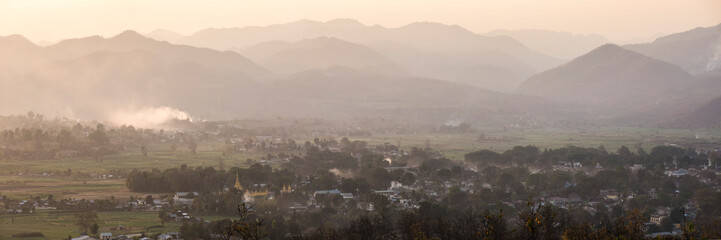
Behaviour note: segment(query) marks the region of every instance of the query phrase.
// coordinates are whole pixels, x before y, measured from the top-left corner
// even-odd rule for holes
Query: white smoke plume
[[[243,196],[243,201],[246,203],[253,203],[255,199],[254,199],[253,195],[252,197],[248,191],[246,191]]]
[[[186,112],[173,108],[165,106],[161,107],[145,107],[137,109],[129,109],[119,110],[109,113],[109,121],[118,125],[131,125],[142,128],[150,128],[157,127],[171,120],[193,120],[191,116]]]
[[[338,177],[351,178],[353,177],[353,175],[351,171],[340,170],[336,168],[332,168],[334,169],[330,169],[329,171]]]
[[[713,54],[706,66],[706,71],[711,71],[721,67],[721,38],[720,36],[714,47],[713,48]]]
[[[444,124],[444,125],[449,126],[461,126],[459,125],[463,123],[463,121],[454,117],[450,118],[452,119],[447,120]]]
[[[402,183],[396,181],[392,181],[391,183],[391,187],[390,185],[389,190],[399,189],[403,188],[403,184],[400,184]]]

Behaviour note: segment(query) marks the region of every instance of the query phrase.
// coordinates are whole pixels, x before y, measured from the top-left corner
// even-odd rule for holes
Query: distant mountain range
[[[721,68],[721,24],[711,27],[703,28],[699,27],[688,31],[661,37],[650,43],[627,45],[623,47],[643,54],[648,56],[678,65],[690,73],[695,74],[702,74],[706,72],[713,71]]]
[[[546,111],[554,104],[540,98],[527,96],[499,93],[466,85],[431,79],[401,76],[384,75],[348,68],[335,67],[324,70],[308,71],[280,80],[263,83],[255,92],[252,99],[262,99],[246,107],[260,117],[281,116],[295,116],[332,118],[344,118],[376,116],[392,119],[419,122],[445,122],[451,119],[462,119],[468,121],[477,121],[500,124],[515,116],[520,116],[550,113],[554,111]]]
[[[452,119],[492,124],[533,123],[564,121],[618,125],[650,125],[703,127],[718,126],[716,106],[721,88],[721,68],[716,67],[715,39],[721,27],[701,28],[660,38],[649,44],[621,46],[605,44],[563,64],[556,58],[532,50],[525,44],[555,56],[571,56],[606,40],[597,36],[579,36],[543,31],[494,31],[489,36],[475,34],[460,27],[431,23],[417,23],[397,28],[364,25],[352,20],[336,20],[327,22],[302,21],[271,26],[204,30],[187,37],[165,30],[154,31],[144,36],[130,30],[106,39],[98,36],[66,40],[43,48],[18,35],[0,37],[0,87],[0,114],[24,113],[29,110],[74,118],[102,120],[119,111],[126,112],[151,107],[170,107],[203,119],[264,118],[280,116],[297,116],[327,118],[379,117],[422,122],[444,122]],[[566,52],[543,45],[553,39],[570,47]],[[539,36],[539,43],[532,43],[533,36]],[[507,34],[523,39],[519,42]]]
[[[0,96],[3,112],[22,113],[28,110],[88,119],[103,119],[108,109],[130,108],[151,105],[182,107],[199,115],[231,117],[217,108],[232,101],[231,97],[241,93],[261,79],[272,77],[273,73],[242,56],[233,52],[221,52],[208,49],[177,45],[152,40],[132,31],[127,31],[111,38],[92,37],[68,40],[46,47],[38,47],[26,40],[15,36],[0,38],[0,49],[10,49],[9,55],[17,57],[10,61],[0,61],[0,85]]]
[[[182,110],[202,119],[226,119],[256,117],[294,116],[317,117],[329,119],[378,116],[418,121],[446,121],[450,118],[461,118],[476,121],[505,123],[507,118],[541,111],[552,103],[539,98],[501,93],[466,85],[431,79],[406,76],[392,61],[370,48],[331,38],[317,38],[290,43],[277,42],[258,45],[245,49],[279,74],[259,65],[235,52],[170,44],[145,37],[133,31],[127,31],[110,38],[92,37],[68,40],[46,47],[39,47],[19,36],[0,37],[0,51],[16,58],[12,61],[0,60],[0,108],[4,114],[19,114],[31,111],[74,118],[105,120],[116,111],[128,112],[149,107],[169,107]]]
[[[576,102],[593,105],[606,105],[625,104],[636,98],[655,97],[661,97],[659,92],[669,87],[677,86],[684,82],[690,81],[693,77],[678,66],[648,57],[638,53],[624,49],[616,45],[608,44],[600,47],[563,65],[530,77],[520,88],[523,93],[532,94],[563,101]]]
[[[336,38],[320,37],[319,38],[307,39],[295,42],[275,41],[262,43],[241,49],[232,49],[255,61],[279,74],[292,74],[312,70],[324,69],[335,66],[341,66],[370,71],[393,74],[404,74],[404,70],[385,56],[374,50],[365,46],[348,42]]]
[[[569,60],[582,55],[602,45],[609,43],[609,40],[600,35],[588,35],[574,34],[566,32],[560,32],[532,29],[525,30],[496,30],[483,34],[489,36],[509,36],[527,46],[535,51],[560,59]]]
[[[278,42],[297,42],[325,38],[338,39],[354,45],[347,45],[356,48],[360,45],[369,47],[390,59],[411,76],[430,77],[469,84],[495,90],[510,91],[514,89],[527,77],[535,73],[561,64],[561,60],[533,51],[511,37],[505,36],[486,36],[473,33],[461,27],[427,22],[415,23],[396,28],[364,25],[354,20],[338,19],[329,22],[304,21],[260,27],[253,27],[218,29],[206,29],[175,41],[175,43],[222,50],[232,49],[244,53],[249,53],[249,48],[268,47],[281,47]],[[333,58],[327,59],[314,59],[320,61],[332,62]],[[356,49],[339,49],[335,51],[356,51]]]
[[[143,34],[146,36],[155,40],[162,41],[173,42],[178,40],[184,37],[182,34],[168,30],[164,29],[157,29],[149,33]]]
[[[607,44],[556,68],[534,75],[521,85],[520,91],[524,93],[564,102],[573,102],[583,104],[609,120],[617,123],[658,124],[668,119],[696,108],[709,99],[709,95],[721,90],[721,86],[715,77],[701,78],[693,76],[678,66],[637,53],[612,44]]]

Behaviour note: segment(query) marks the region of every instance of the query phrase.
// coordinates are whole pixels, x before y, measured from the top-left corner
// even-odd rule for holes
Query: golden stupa
[[[239,177],[237,173],[236,175],[236,180],[234,186],[235,189],[239,191],[242,191],[243,189],[243,188],[240,183],[239,181]]]

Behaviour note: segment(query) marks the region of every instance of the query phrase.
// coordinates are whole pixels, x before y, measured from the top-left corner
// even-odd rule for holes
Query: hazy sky
[[[624,40],[647,37],[661,33],[672,33],[700,26],[709,26],[721,23],[721,0],[504,0],[270,0],[185,1],[175,0],[55,0],[0,0],[0,35],[22,34],[34,41],[55,41],[60,39],[96,35],[111,36],[128,29],[146,32],[162,28],[188,35],[206,27],[234,27],[266,25],[307,19],[325,21],[337,18],[354,18],[366,24],[378,24],[390,27],[395,27],[418,21],[429,21],[460,25],[474,32],[481,33],[496,29],[545,29],[587,34],[594,33],[601,34],[613,40]]]

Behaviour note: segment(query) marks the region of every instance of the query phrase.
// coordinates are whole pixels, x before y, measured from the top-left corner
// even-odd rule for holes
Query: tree
[[[628,211],[625,216],[622,216],[617,219],[615,231],[617,235],[617,238],[624,239],[644,239],[644,233],[642,230],[645,218],[643,216],[640,210],[634,209],[635,210]]]
[[[59,145],[61,149],[65,149],[71,146],[73,140],[71,132],[64,129],[57,134],[56,140]]]
[[[84,207],[80,209],[75,213],[76,223],[83,232],[87,232],[88,228],[94,223],[97,216],[96,212],[87,208]]]
[[[521,211],[518,216],[520,223],[519,221],[518,237],[524,239],[559,239],[563,233],[565,225],[558,211],[549,205],[536,204],[534,200],[530,199],[527,201],[528,209]]]
[[[188,149],[194,154],[196,154],[197,150],[197,143],[191,136],[188,141]]]
[[[141,149],[141,154],[143,157],[147,157],[147,147],[145,145],[141,145],[140,151]]]
[[[673,224],[672,220],[668,217],[663,217],[665,218],[662,218],[660,223],[660,227],[662,231],[666,231],[670,232],[673,228]]]
[[[96,127],[96,130],[89,134],[89,139],[97,146],[101,146],[109,143],[109,139],[106,134],[104,125],[99,123]]]
[[[158,218],[160,219],[161,225],[162,226],[164,227],[164,222],[167,216],[168,215],[166,210],[164,206],[158,213]]]
[[[693,222],[688,222],[690,223],[683,223],[681,227],[682,229],[682,238],[688,240],[692,240],[699,239],[699,235],[700,235],[696,230],[695,226]]]
[[[90,227],[90,230],[91,234],[95,235],[97,234],[99,229],[99,225],[97,223],[93,223]]]
[[[219,239],[236,239],[233,237],[240,237],[240,239],[246,239],[257,240],[262,239],[269,235],[267,227],[265,226],[264,219],[260,219],[256,217],[252,216],[251,212],[248,206],[244,203],[239,204],[237,208],[238,214],[238,219],[234,219],[226,228],[224,233],[219,234]]]

